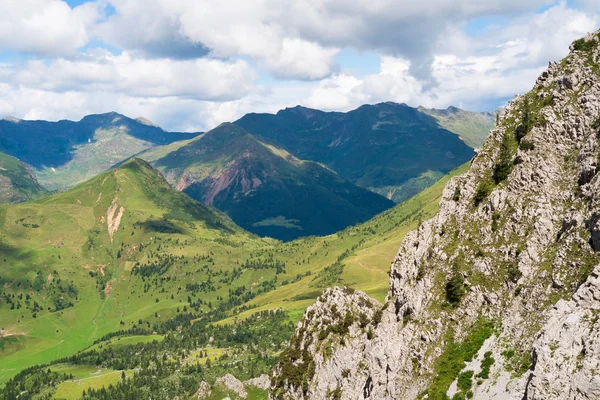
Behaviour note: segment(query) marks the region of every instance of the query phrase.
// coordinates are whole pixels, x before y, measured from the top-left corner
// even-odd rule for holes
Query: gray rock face
[[[527,391],[528,398],[595,399],[600,398],[600,267],[596,267],[586,283],[580,287],[570,301],[561,300],[557,303],[534,346],[534,358],[535,366]]]
[[[245,399],[248,395],[245,388],[243,383],[234,376],[230,374],[228,374],[216,380],[216,384],[224,389],[233,391],[237,395],[241,398]]]
[[[438,214],[405,237],[390,270],[390,290],[383,306],[363,293],[336,288],[326,291],[299,323],[289,349],[272,375],[270,398],[282,399],[388,399],[441,398],[443,394],[469,396],[478,399],[600,399],[600,266],[600,179],[598,175],[600,116],[600,31],[575,44],[567,59],[553,64],[539,77],[532,91],[511,101],[466,174],[452,179],[444,190]],[[480,328],[493,325],[493,331]]]
[[[265,375],[261,375],[261,376],[254,378],[248,380],[243,383],[245,384],[243,385],[256,387],[263,390],[268,390],[270,386],[270,380],[269,376]]]
[[[210,385],[207,382],[203,381],[200,384],[198,391],[196,393],[196,397],[198,400],[202,400],[209,397],[212,393]]]

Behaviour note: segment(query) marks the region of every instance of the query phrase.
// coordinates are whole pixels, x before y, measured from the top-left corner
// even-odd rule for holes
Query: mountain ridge
[[[444,129],[434,117],[406,105],[388,102],[371,105],[364,105],[347,113],[320,111],[298,106],[281,110],[274,114],[248,114],[234,122],[263,140],[287,151],[299,158],[323,163],[344,178],[357,185],[371,190],[397,202],[404,200],[430,185],[450,170],[470,159],[474,153],[456,134]]]
[[[71,187],[107,170],[115,164],[153,146],[163,145],[197,136],[197,133],[175,133],[167,132],[157,127],[145,124],[115,112],[101,114],[94,114],[83,117],[80,121],[61,120],[56,122],[20,120],[0,120],[0,150],[19,159],[34,168],[37,178],[41,185],[51,190],[63,189]]]
[[[17,203],[37,198],[42,196],[47,193],[39,184],[31,168],[17,159],[4,153],[0,153],[0,204],[9,203]]]

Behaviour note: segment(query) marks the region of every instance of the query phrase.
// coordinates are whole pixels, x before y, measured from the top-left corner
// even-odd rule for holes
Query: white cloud
[[[595,29],[599,23],[598,18],[582,12],[568,8],[563,2],[539,14],[516,18],[512,23],[486,33],[476,40],[471,40],[461,31],[451,30],[446,38],[436,44],[437,53],[432,56],[432,63],[426,74],[431,78],[424,82],[416,78],[409,59],[394,57],[382,57],[379,73],[368,75],[360,79],[345,75],[337,75],[321,82],[311,95],[305,99],[305,103],[313,107],[331,110],[349,110],[362,104],[386,101],[404,102],[412,106],[445,107],[452,105],[473,109],[489,109],[499,105],[498,101],[529,90],[536,78],[551,60],[559,60],[567,54],[569,45],[572,41]]]
[[[5,0],[0,15],[0,51],[9,50],[44,55],[73,55],[77,49],[87,44],[90,38],[88,34],[89,27],[95,22],[98,16],[97,4],[87,3],[72,10],[65,2],[59,0]]]
[[[558,60],[567,53],[569,42],[600,26],[596,0],[578,0],[592,7],[579,9],[549,0],[432,0],[419,2],[404,0],[301,0],[286,2],[275,0],[193,0],[100,0],[72,9],[59,0],[5,0],[12,2],[0,19],[0,49],[40,55],[15,64],[0,64],[0,114],[15,114],[18,118],[79,119],[87,113],[116,111],[132,116],[144,116],[171,130],[206,130],[226,120],[234,120],[249,112],[269,112],[298,104],[329,110],[348,110],[365,103],[392,101],[432,107],[460,106],[472,109],[489,109],[516,93],[526,92],[549,60]],[[352,75],[353,66],[337,65],[336,58],[342,48],[380,55],[379,72],[366,75]],[[124,51],[117,56],[101,49],[76,51],[95,37]],[[501,22],[487,26],[475,35],[466,32],[467,22],[480,17],[492,17]],[[97,10],[110,3],[117,13],[98,17]],[[542,13],[536,13],[537,7],[555,4]]]
[[[325,78],[338,69],[334,59],[341,48],[352,47],[361,50],[379,51],[385,54],[408,58],[418,63],[428,63],[438,40],[448,29],[472,18],[495,14],[509,14],[551,3],[551,0],[484,0],[466,2],[462,0],[434,0],[417,2],[412,0],[302,0],[284,2],[277,0],[257,0],[251,1],[221,0],[217,3],[213,0],[108,0],[118,12],[98,27],[97,32],[107,41],[126,49],[156,56],[187,56],[209,51],[215,57],[247,56],[279,78],[318,79]]]
[[[126,49],[149,56],[184,58],[209,54],[213,57],[224,58],[239,56],[249,57],[276,77],[313,80],[323,78],[336,69],[335,58],[339,49],[307,40],[288,29],[287,21],[279,19],[286,3],[275,3],[265,0],[241,2],[236,0],[210,1],[164,0],[109,0],[118,12],[96,28],[96,32],[106,41]],[[135,30],[131,31],[130,26],[136,26]]]
[[[204,58],[194,60],[142,59],[132,57],[127,53],[115,56],[107,52],[93,55],[83,55],[76,59],[65,59],[61,58],[48,62],[40,60],[29,61],[23,65],[0,67],[0,80],[14,84],[55,92],[79,91],[83,92],[101,91],[122,93],[130,96],[147,97],[160,97],[175,96],[207,100],[230,100],[242,97],[253,91],[256,75],[252,68],[243,60],[227,61]]]

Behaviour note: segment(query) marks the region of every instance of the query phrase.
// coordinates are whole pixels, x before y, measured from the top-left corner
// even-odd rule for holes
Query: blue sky
[[[296,0],[290,3],[273,0],[239,2],[235,0],[144,0],[21,0],[5,7],[0,23],[10,28],[0,32],[0,114],[29,119],[79,119],[87,114],[114,110],[134,117],[144,116],[171,130],[206,130],[221,122],[236,119],[248,112],[271,112],[299,104],[319,109],[347,111],[366,103],[392,101],[443,109],[451,105],[479,111],[491,110],[501,106],[515,94],[527,91],[548,63],[566,56],[570,42],[600,27],[597,0],[492,0],[429,0],[421,3],[410,0]]]

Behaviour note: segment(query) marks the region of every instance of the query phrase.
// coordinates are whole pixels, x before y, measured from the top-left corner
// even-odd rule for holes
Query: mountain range
[[[340,140],[329,134],[329,126],[354,114],[323,113],[301,108],[247,117],[256,124],[223,124],[208,133],[149,146],[134,156],[67,190],[47,194],[35,182],[31,167],[10,155],[0,156],[6,199],[19,192],[25,202],[0,205],[0,400],[59,399],[110,400],[141,399],[255,400],[360,399],[497,400],[600,399],[600,34],[600,30],[572,43],[567,58],[549,64],[528,93],[516,96],[497,116],[497,123],[473,156],[426,189],[366,221],[325,236],[307,236],[284,242],[250,233],[213,205],[261,207],[252,194],[294,203],[297,191],[287,197],[274,192],[294,188],[327,192],[325,203],[347,198],[356,211],[366,196],[392,201],[358,186],[327,163],[362,176],[341,151],[339,162],[326,152],[327,142],[369,162],[371,156],[357,154],[353,144],[360,141],[369,155],[389,147],[416,146],[417,131],[448,144],[457,143],[442,126],[461,128],[465,136],[482,120],[473,115],[462,124],[457,110],[404,110],[406,106],[389,104],[364,107],[366,123],[348,123]],[[373,126],[374,107],[398,136]],[[409,124],[394,122],[398,112],[416,116]],[[452,156],[435,162],[440,171]],[[298,226],[291,216],[277,221]],[[395,167],[382,159],[382,170]],[[242,219],[234,207],[226,212]],[[314,127],[326,133],[322,142]]]
[[[224,124],[205,134],[166,132],[143,118],[132,119],[116,113],[87,116],[80,121],[26,121],[9,118],[0,121],[0,149],[23,162],[29,175],[34,176],[45,190],[65,190],[135,156],[145,159],[164,173],[171,184],[196,199],[224,211],[240,226],[259,235],[288,240],[301,236],[329,234],[367,219],[428,187],[450,170],[470,159],[474,153],[468,144],[483,139],[493,122],[492,114],[468,112],[454,108],[443,110],[415,109],[402,104],[382,103],[362,107],[347,113],[330,113],[299,107],[283,110],[275,114],[249,114],[232,124]],[[6,191],[0,192],[6,201],[26,200],[28,196],[15,196]],[[446,130],[443,126],[455,129],[457,133]]]
[[[287,243],[259,238],[238,227],[223,213],[194,200],[171,187],[160,173],[143,160],[133,159],[72,189],[25,203],[0,206],[0,286],[2,290],[0,298],[0,383],[6,383],[17,371],[75,354],[92,354],[103,349],[116,350],[121,344],[138,346],[168,339],[174,318],[187,340],[192,334],[191,347],[199,337],[195,327],[204,327],[219,320],[283,306],[299,315],[329,284],[345,282],[361,286],[375,296],[383,294],[388,261],[405,232],[417,225],[419,220],[434,213],[443,183],[438,184],[407,202],[396,206],[372,220],[326,237],[307,237]],[[265,336],[269,344],[263,354],[263,362],[251,363],[252,350],[243,346],[243,342],[230,344],[239,350],[238,375],[269,370],[291,331],[288,323],[277,327],[285,337],[281,338],[272,332]],[[206,362],[219,364],[222,352],[209,349],[207,354],[190,354],[189,363]],[[57,393],[80,393],[87,387],[67,382]],[[131,332],[136,338],[113,343],[112,338],[116,331]],[[110,380],[116,366],[105,364],[99,376]],[[97,369],[75,372],[93,380]],[[0,390],[0,399],[11,398],[11,382],[5,391]],[[346,265],[340,269],[330,268],[342,259]],[[54,365],[58,372],[72,359]],[[18,376],[38,373],[35,367]],[[176,376],[169,370],[168,381]],[[137,360],[132,353],[127,359]],[[36,393],[31,382],[31,394]]]
[[[475,153],[457,134],[442,127],[437,118],[404,104],[382,103],[374,105],[365,105],[347,113],[327,112],[300,107],[290,108],[280,111],[276,114],[249,114],[234,123],[270,143],[282,148],[300,158],[320,162],[355,184],[368,189],[397,202],[401,202],[429,186],[455,167],[469,160]],[[456,114],[457,109],[450,109],[446,112],[460,119],[475,113]],[[480,137],[485,137],[485,132],[489,131],[490,124],[481,124]]]
[[[135,120],[116,113],[88,115],[78,122],[64,120],[56,122],[19,120],[14,118],[5,118],[0,121],[0,151],[17,158],[32,168],[40,184],[48,190],[62,190],[72,187],[93,177],[141,151],[157,146],[195,137],[198,133],[177,133],[167,132],[153,125],[148,121],[140,118]]]
[[[339,231],[350,225],[368,220],[373,216],[391,207],[394,203],[372,192],[351,184],[332,171],[315,162],[300,160],[285,151],[261,142],[255,137],[235,124],[223,124],[218,127],[163,157],[152,162],[175,186],[195,199],[224,211],[240,226],[257,234],[287,240],[306,235],[324,235]]]

